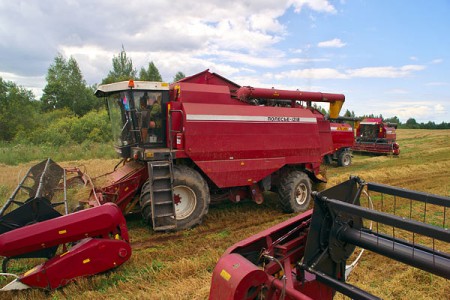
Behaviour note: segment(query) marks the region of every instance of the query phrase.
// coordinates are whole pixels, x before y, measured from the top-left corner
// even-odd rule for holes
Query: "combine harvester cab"
[[[16,278],[0,290],[26,289],[31,287],[51,290],[63,286],[78,277],[93,275],[119,266],[129,259],[131,251],[125,219],[120,209],[115,204],[111,203],[73,213],[68,213],[77,207],[68,201],[67,194],[68,188],[73,184],[86,183],[87,177],[78,168],[62,168],[51,160],[47,159],[31,168],[24,177],[0,211],[0,254],[3,258],[2,265],[2,275],[10,275]],[[10,261],[21,259],[45,259],[45,262],[38,265],[23,274],[11,274],[8,266]]]
[[[97,188],[93,203],[120,202],[119,206],[125,212],[130,211],[138,202],[142,216],[156,231],[179,230],[189,228],[201,223],[203,216],[207,214],[211,200],[224,199],[239,201],[243,198],[251,198],[257,203],[263,203],[263,191],[276,190],[280,194],[281,204],[286,212],[304,212],[309,206],[312,181],[325,181],[319,170],[324,156],[334,152],[329,123],[322,114],[312,107],[312,102],[330,102],[330,115],[337,117],[345,99],[344,95],[247,87],[242,87],[218,75],[207,70],[170,85],[160,82],[126,81],[99,86],[96,95],[105,98],[108,104],[117,153],[124,159],[124,165],[108,175],[109,188]],[[116,186],[119,181],[123,183],[120,188]]]
[[[450,198],[367,182],[352,176],[349,180],[322,192],[314,194],[315,205],[314,209],[299,215],[240,242],[227,249],[218,262],[213,272],[209,300],[232,299],[332,299],[337,291],[353,299],[380,299],[375,296],[347,282],[347,278],[360,259],[365,249],[450,280],[450,255],[448,251],[450,244],[449,220],[445,213],[450,206]],[[427,213],[436,212],[427,218]],[[440,216],[440,220],[435,219],[436,214]]]
[[[380,118],[367,118],[357,123],[356,130],[355,144],[353,148],[354,151],[363,152],[383,154],[398,155],[400,154],[400,149],[399,145],[396,141],[396,134],[397,124],[391,123],[386,123]]]

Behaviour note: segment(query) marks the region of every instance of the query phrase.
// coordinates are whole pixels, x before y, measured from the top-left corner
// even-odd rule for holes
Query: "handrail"
[[[171,152],[173,149],[173,138],[172,134],[175,133],[183,133],[183,130],[173,130],[172,127],[172,113],[174,112],[181,113],[182,117],[182,123],[184,119],[184,112],[181,110],[173,110],[171,109],[170,108],[168,118],[169,116],[168,124],[169,122],[169,145]],[[180,127],[183,128],[183,126]]]

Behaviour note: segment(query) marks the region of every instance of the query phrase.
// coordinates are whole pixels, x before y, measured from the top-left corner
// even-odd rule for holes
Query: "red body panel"
[[[97,194],[100,204],[111,202],[115,203],[124,213],[127,206],[136,193],[148,178],[148,171],[146,165],[135,161],[131,161],[116,169],[114,172],[103,175],[105,183],[103,187],[97,189]]]
[[[228,86],[220,85],[211,85],[205,84],[187,83],[181,82],[178,84],[180,88],[180,94],[177,96],[185,103],[206,103],[227,104],[242,105],[246,105],[246,104],[236,99],[231,98],[230,94],[230,90]]]
[[[216,73],[210,73],[208,69],[207,70],[191,76],[184,78],[177,82],[173,84],[172,88],[182,82],[213,85],[219,85],[226,86],[230,89],[230,94],[234,97],[236,94],[236,92],[241,86],[223,77]]]
[[[18,281],[29,286],[47,289],[54,289],[65,285],[76,277],[93,275],[119,266],[129,259],[131,255],[128,232],[125,219],[119,207],[111,202],[106,204],[30,225],[7,232],[0,235],[0,255],[9,258],[14,258],[21,255],[65,244],[62,254],[56,255],[40,265],[35,267],[17,278]],[[77,243],[67,251],[68,243]],[[14,286],[14,282],[9,283]]]
[[[332,144],[328,122],[320,120],[310,110],[299,108],[268,107],[264,106],[187,103],[182,102],[185,153],[220,187],[227,187],[248,185],[260,180],[286,164],[320,163],[322,156],[332,149]]]
[[[229,254],[226,259],[220,259],[215,268],[214,275],[210,291],[211,291],[209,299],[213,300],[230,299],[254,299],[258,294],[259,291],[256,287],[250,295],[248,291],[255,287],[260,286],[268,281],[268,275],[262,270],[240,255],[238,254]]]
[[[122,237],[125,241],[129,241],[128,233],[124,216],[115,204],[109,203],[101,206],[88,209],[78,212],[19,228],[15,230],[0,235],[0,255],[7,257],[15,256],[45,248],[48,248],[72,241],[76,241],[88,237],[92,237],[103,236],[108,237],[110,233],[120,233]]]
[[[332,134],[329,121],[324,119],[322,115],[316,113],[318,125],[319,134],[320,138],[321,151],[320,153],[321,157],[322,157],[331,153],[334,151],[334,147],[333,143]]]
[[[396,128],[394,127],[385,126],[384,128],[385,130],[385,135],[386,139],[392,141],[396,141]]]
[[[335,151],[342,148],[351,148],[354,144],[354,134],[353,129],[349,124],[345,123],[330,123],[331,133],[333,144],[334,151]]]
[[[29,286],[47,289],[55,289],[65,285],[77,277],[93,275],[119,266],[129,259],[131,255],[131,248],[129,244],[122,240],[87,238],[82,241],[73,247],[69,251],[55,257],[36,267],[19,277],[19,281]]]
[[[299,106],[296,101],[344,102],[345,96],[340,94],[279,90],[258,88],[242,87],[216,74],[207,70],[174,83],[170,87],[170,101],[168,105],[168,119],[170,123],[167,127],[167,135],[171,137],[166,143],[169,148],[172,144],[176,151],[176,158],[189,158],[220,188],[243,186],[250,186],[287,165],[294,165],[307,169],[314,175],[318,175],[321,163],[324,156],[333,152],[333,142],[331,137],[329,121],[324,119],[323,115],[313,109]],[[266,99],[292,100],[290,107],[286,107],[290,102],[285,102],[280,106],[260,106],[245,100],[256,97]]]

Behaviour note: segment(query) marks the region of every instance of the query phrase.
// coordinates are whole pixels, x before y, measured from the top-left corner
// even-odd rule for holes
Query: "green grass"
[[[0,143],[0,164],[11,165],[17,165],[33,161],[42,160],[49,157],[58,162],[59,161],[84,160],[95,158],[110,159],[117,157],[116,153],[112,145],[108,143],[91,143],[75,144],[57,147],[46,144],[40,145],[39,146],[18,144],[14,145],[7,143]]]

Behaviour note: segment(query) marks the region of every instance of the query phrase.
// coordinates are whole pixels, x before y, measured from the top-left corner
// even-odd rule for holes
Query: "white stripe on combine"
[[[189,121],[238,121],[259,122],[263,122],[286,123],[317,123],[317,119],[315,118],[300,117],[292,116],[287,117],[277,116],[255,116],[233,115],[209,115],[191,114],[187,114],[185,118]]]

